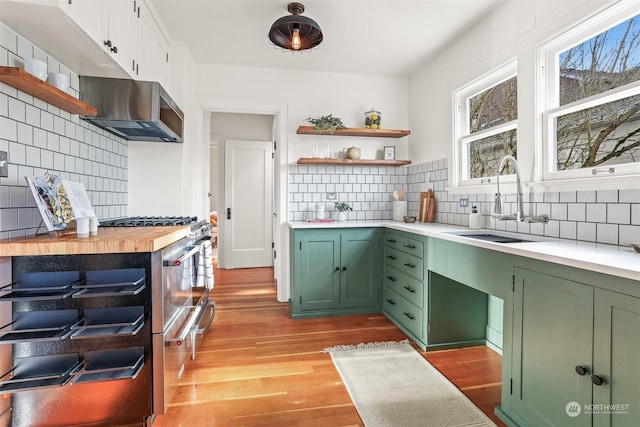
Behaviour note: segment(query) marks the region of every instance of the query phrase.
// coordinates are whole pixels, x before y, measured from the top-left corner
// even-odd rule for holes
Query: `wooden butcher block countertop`
[[[161,249],[187,236],[190,231],[190,226],[156,226],[154,227],[99,227],[98,235],[87,238],[78,238],[73,234],[58,237],[55,233],[29,237],[0,240],[0,256],[26,256],[49,255],[84,254],[119,253],[144,252],[153,252]]]

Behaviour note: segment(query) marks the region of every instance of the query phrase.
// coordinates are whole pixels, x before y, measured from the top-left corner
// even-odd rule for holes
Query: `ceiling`
[[[313,19],[320,25],[325,39],[317,49],[300,53],[286,52],[274,47],[269,41],[267,35],[271,25],[277,18],[288,15],[287,0],[151,0],[166,28],[172,40],[187,42],[196,63],[241,66],[279,68],[403,77],[410,76],[435,53],[487,14],[503,0],[301,0],[305,7],[304,15]]]

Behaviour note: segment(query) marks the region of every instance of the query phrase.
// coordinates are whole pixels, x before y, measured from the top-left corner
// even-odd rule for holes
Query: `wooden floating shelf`
[[[314,126],[299,126],[297,130],[297,134],[316,135],[341,136],[379,137],[390,138],[400,138],[410,134],[410,130],[377,129],[359,128],[353,128],[337,129],[331,134],[327,131],[322,131],[321,133],[317,133]]]
[[[335,165],[353,165],[384,166],[401,166],[411,164],[411,160],[386,160],[364,159],[353,160],[349,159],[313,158],[299,158],[296,164]]]
[[[0,81],[20,90],[72,114],[79,114],[89,116],[95,116],[97,113],[97,109],[89,105],[45,82],[27,72],[20,68],[0,66]]]

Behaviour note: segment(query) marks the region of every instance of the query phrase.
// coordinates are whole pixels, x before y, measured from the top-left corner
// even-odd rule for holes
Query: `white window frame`
[[[579,24],[538,48],[537,59],[538,74],[537,78],[536,107],[538,122],[535,127],[540,130],[540,137],[536,139],[536,150],[538,154],[535,169],[536,180],[542,185],[551,188],[573,187],[580,188],[587,184],[596,189],[613,188],[638,188],[638,180],[640,173],[640,163],[634,163],[561,171],[555,171],[556,155],[554,118],[593,106],[640,94],[640,82],[636,82],[559,107],[558,93],[559,55],[568,49],[640,13],[640,3],[636,0],[621,0],[602,8]]]
[[[479,187],[496,182],[495,176],[470,179],[465,172],[469,170],[468,145],[472,142],[511,130],[517,130],[518,119],[470,134],[470,128],[469,99],[505,81],[517,76],[517,62],[515,58],[495,68],[453,92],[453,133],[452,174],[453,188],[464,188],[470,191],[478,190],[486,191]],[[511,175],[505,175],[500,178],[501,182],[515,182],[515,177]]]

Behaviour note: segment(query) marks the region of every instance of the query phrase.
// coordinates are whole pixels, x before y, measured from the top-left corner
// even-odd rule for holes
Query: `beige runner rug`
[[[496,426],[493,422],[462,393],[413,348],[405,339],[400,342],[386,342],[333,347],[323,350],[331,355],[333,362],[341,376],[363,422],[366,427],[455,426]]]

